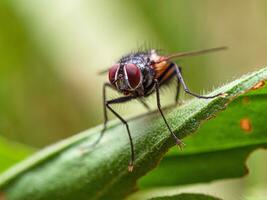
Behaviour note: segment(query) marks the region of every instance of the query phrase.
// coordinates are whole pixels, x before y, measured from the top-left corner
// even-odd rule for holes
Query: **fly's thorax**
[[[143,77],[143,79],[142,84],[145,90],[147,90],[145,89],[151,86],[151,84],[153,84],[155,77],[155,72],[153,68],[149,65],[143,68],[141,68],[142,73]]]

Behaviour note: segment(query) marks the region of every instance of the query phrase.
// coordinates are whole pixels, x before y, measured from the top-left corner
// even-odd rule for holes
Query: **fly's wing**
[[[225,46],[221,46],[223,47],[219,47],[207,49],[195,51],[184,52],[180,52],[172,54],[165,56],[163,57],[165,58],[160,61],[160,62],[164,61],[168,61],[172,59],[175,59],[185,57],[195,56],[204,54],[209,53],[225,50],[228,48]],[[101,71],[97,74],[102,75],[107,73],[109,69],[106,69]],[[164,66],[163,69],[165,69]]]
[[[214,48],[206,49],[194,51],[184,52],[180,52],[172,54],[165,56],[165,60],[178,59],[176,58],[187,57],[194,56],[210,53],[219,51],[226,50],[229,48],[225,46],[221,46],[223,47],[218,47]]]

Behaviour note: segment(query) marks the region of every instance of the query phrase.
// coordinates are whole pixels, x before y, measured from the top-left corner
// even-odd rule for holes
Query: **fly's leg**
[[[160,98],[159,87],[159,83],[157,79],[153,81],[155,81],[156,94],[157,106],[160,113],[169,131],[175,140],[176,144],[178,145],[181,150],[182,150],[184,143],[178,138],[177,137],[173,132],[170,127],[165,117],[161,108]]]
[[[149,111],[151,111],[151,109],[147,103],[141,98],[138,98],[138,101]]]
[[[122,97],[115,99],[107,101],[106,98],[106,90],[108,87],[113,89],[112,85],[108,84],[110,83],[105,83],[103,86],[103,99],[104,117],[104,121],[103,128],[99,136],[95,142],[89,146],[85,147],[82,148],[82,151],[85,152],[92,148],[94,148],[101,140],[102,139],[107,128],[108,119],[107,110],[108,109],[117,117],[118,117],[123,124],[125,124],[129,138],[130,142],[131,152],[131,158],[129,162],[128,169],[130,171],[134,170],[133,169],[133,164],[135,156],[134,152],[134,148],[132,139],[131,135],[127,121],[122,118],[117,112],[112,109],[110,105],[113,104],[123,103],[131,100],[137,98],[134,96],[128,96]]]
[[[163,85],[172,79],[172,78],[177,77],[177,84],[175,98],[175,104],[178,104],[179,97],[180,93],[181,83],[180,85],[180,80],[176,75],[176,70],[175,65],[174,63],[170,63],[170,64],[161,75],[157,78],[159,85],[159,86]],[[180,70],[181,72],[181,67]]]
[[[94,143],[93,143],[88,146],[82,147],[82,151],[85,152],[89,151],[89,150],[94,148],[101,140],[104,134],[107,127],[108,118],[106,106],[106,92],[107,88],[109,88],[113,89],[112,85],[108,84],[110,83],[105,83],[103,86],[102,92],[103,94],[103,106],[104,118],[103,129],[102,129],[100,134]]]
[[[133,142],[129,127],[129,126],[126,120],[121,117],[114,109],[110,107],[110,104],[114,104],[126,102],[135,98],[134,96],[125,96],[127,97],[122,97],[117,99],[111,100],[106,102],[105,105],[116,117],[120,119],[120,120],[126,127],[128,135],[130,142],[131,152],[131,156],[128,167],[128,171],[132,172],[133,170],[133,165],[135,157]]]
[[[108,121],[107,108],[108,107],[107,104],[113,104],[126,102],[131,100],[135,98],[136,97],[130,96],[124,97],[120,97],[120,98],[109,101],[105,100],[107,99],[106,94],[106,89],[109,88],[113,89],[112,85],[108,83],[105,83],[103,86],[103,92],[102,90],[103,96],[103,107],[104,117],[103,130],[102,128],[101,133],[98,138],[92,145],[93,147],[97,145],[99,143],[103,136],[106,130]],[[140,99],[139,99],[141,103],[147,107],[149,109],[150,109],[146,103]]]
[[[108,87],[113,89],[111,85],[109,83],[105,83],[103,86],[103,92],[102,90],[103,96],[103,108],[104,118],[103,129],[102,129],[100,134],[98,138],[92,145],[92,147],[94,147],[99,143],[103,136],[106,130],[108,121],[108,118],[106,106],[106,90]]]
[[[175,104],[178,104],[178,101],[180,96],[181,86],[181,82],[179,78],[177,76],[177,84],[176,91],[175,100]],[[179,69],[182,76],[182,70],[180,66]]]
[[[122,118],[110,105],[113,104],[123,103],[131,100],[137,98],[134,96],[128,96],[122,97],[115,99],[107,101],[106,98],[106,88],[109,87],[113,87],[109,84],[107,82],[103,87],[103,97],[104,115],[104,126],[98,138],[94,143],[89,146],[83,148],[82,150],[85,151],[90,149],[96,146],[101,140],[102,139],[107,127],[108,117],[107,113],[107,109],[109,109],[116,117],[120,119],[120,120],[126,127],[130,142],[131,152],[131,157],[129,162],[128,169],[131,172],[133,170],[133,166],[134,158],[135,158],[133,142],[127,121]]]
[[[180,82],[183,86],[185,92],[189,94],[198,98],[207,99],[209,99],[224,95],[223,93],[215,94],[217,95],[208,96],[204,96],[196,94],[190,91],[186,85],[183,79],[181,72],[181,68],[179,67],[175,64],[176,74],[178,78],[180,81]]]

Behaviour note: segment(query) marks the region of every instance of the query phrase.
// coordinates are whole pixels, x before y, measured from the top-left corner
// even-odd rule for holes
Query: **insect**
[[[177,65],[173,60],[179,58],[189,56],[193,56],[210,52],[220,51],[226,49],[226,47],[219,47],[217,48],[207,49],[203,50],[170,54],[171,55],[159,55],[157,51],[155,50],[133,53],[127,55],[123,57],[116,63],[107,70],[100,72],[100,74],[108,73],[109,82],[105,83],[103,86],[103,96],[104,118],[104,126],[99,137],[93,145],[94,146],[100,141],[104,134],[107,127],[108,118],[107,113],[107,109],[117,117],[126,127],[130,143],[131,151],[131,155],[128,167],[129,172],[133,171],[135,155],[133,142],[131,134],[127,121],[117,112],[110,106],[113,104],[117,104],[127,102],[134,99],[138,100],[147,108],[149,108],[144,99],[154,93],[156,93],[157,107],[165,123],[168,130],[177,144],[181,149],[183,144],[181,140],[174,134],[165,117],[161,107],[160,96],[160,88],[172,79],[177,77],[177,87],[175,97],[175,102],[178,103],[181,85],[185,92],[195,97],[206,99],[214,98],[222,95],[221,93],[211,96],[204,96],[193,93],[187,86],[183,78],[181,66]],[[107,100],[106,93],[108,87],[115,90],[123,95],[117,99]]]

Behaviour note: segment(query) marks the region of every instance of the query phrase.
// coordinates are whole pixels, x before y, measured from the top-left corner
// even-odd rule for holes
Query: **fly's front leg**
[[[103,87],[102,94],[103,92],[103,107],[104,119],[103,128],[99,137],[97,141],[96,140],[96,144],[100,141],[103,136],[105,131],[106,131],[108,120],[107,110],[106,105],[107,100],[105,99],[107,99],[106,94],[106,90],[108,87],[113,89],[112,85],[108,84],[110,83],[105,83]]]
[[[134,148],[133,142],[129,127],[128,122],[119,115],[110,105],[113,104],[121,103],[129,101],[137,97],[131,96],[125,96],[127,97],[122,97],[117,99],[111,100],[106,102],[106,106],[116,117],[120,119],[120,120],[126,127],[128,135],[130,142],[131,152],[131,156],[128,167],[128,171],[132,172],[133,170],[133,166],[135,157]]]
[[[176,73],[178,78],[180,81],[180,82],[183,86],[185,92],[189,94],[198,98],[207,99],[215,98],[216,97],[225,95],[223,93],[215,94],[217,95],[208,96],[204,96],[196,94],[190,91],[186,85],[183,79],[181,72],[181,68],[176,65],[178,64],[175,64]]]
[[[90,144],[89,146],[83,147],[82,146],[82,151],[85,152],[86,152],[95,147],[101,140],[102,139],[107,127],[108,119],[106,104],[106,96],[107,88],[109,88],[113,89],[112,85],[108,83],[105,83],[103,86],[102,92],[103,102],[103,108],[104,118],[103,129],[102,129],[100,134],[99,136],[94,143]]]
[[[125,124],[129,138],[130,142],[131,150],[131,158],[129,162],[128,169],[130,171],[134,170],[133,169],[133,164],[135,156],[134,152],[134,148],[132,139],[131,135],[127,121],[122,118],[110,105],[113,104],[123,103],[131,100],[137,98],[134,96],[128,96],[122,97],[115,99],[106,101],[106,89],[109,88],[114,88],[109,83],[105,83],[103,86],[103,91],[102,89],[103,95],[103,101],[104,117],[104,121],[103,128],[99,136],[95,142],[89,146],[85,147],[82,148],[83,152],[84,150],[85,152],[94,147],[100,142],[107,128],[108,119],[107,110],[108,109],[117,117],[118,117],[123,124]]]
[[[170,127],[165,117],[161,108],[160,100],[159,85],[158,80],[155,80],[156,95],[157,105],[159,111],[169,131],[175,140],[177,145],[178,145],[181,150],[182,150],[184,143],[178,138],[177,137],[173,132]]]

